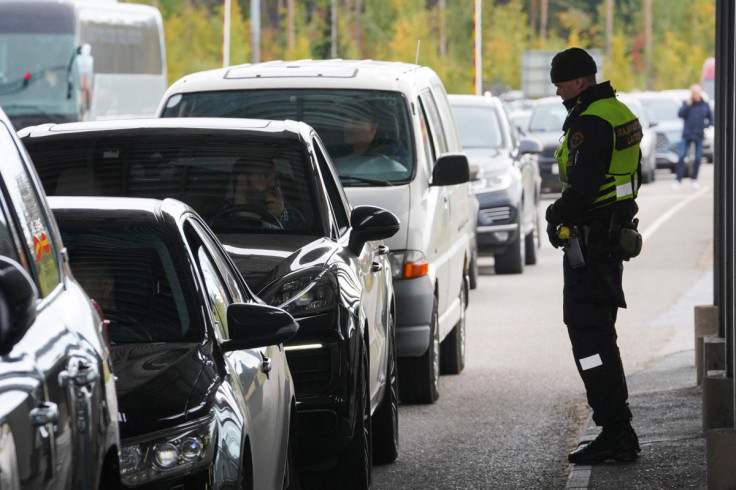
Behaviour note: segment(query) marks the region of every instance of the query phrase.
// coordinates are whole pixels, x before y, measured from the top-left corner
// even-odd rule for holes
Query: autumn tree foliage
[[[602,72],[620,90],[682,88],[698,81],[702,64],[715,50],[715,0],[613,0],[612,33],[606,29],[607,0],[482,0],[480,28],[483,89],[496,93],[521,88],[521,59],[523,51],[531,49],[562,49],[572,45],[603,50],[605,54]],[[366,58],[420,63],[432,67],[442,78],[449,92],[470,93],[473,89],[474,72],[473,43],[473,0],[260,0],[260,60],[315,58],[330,58],[334,50],[340,58]],[[126,0],[156,6],[163,12],[170,83],[189,73],[222,66],[223,16],[224,0]],[[250,0],[231,0],[230,65],[252,61]],[[647,2],[651,5],[651,24],[647,31],[645,9]],[[333,8],[338,13],[334,22],[332,16]],[[652,32],[647,43],[646,32]]]

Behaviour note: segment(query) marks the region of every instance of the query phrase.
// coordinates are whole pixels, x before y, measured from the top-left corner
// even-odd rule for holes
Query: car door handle
[[[378,262],[372,262],[372,264],[370,270],[373,273],[380,272],[383,268],[382,264],[381,264]]]
[[[75,367],[72,360],[70,364],[70,368],[59,373],[59,383],[61,387],[66,387],[70,385],[78,387],[91,385],[98,379],[98,372],[93,364],[86,360],[78,359]]]
[[[50,423],[58,423],[58,408],[56,404],[51,402],[43,402],[37,407],[30,411],[30,415],[31,423],[35,426],[44,426]]]
[[[386,245],[381,245],[377,247],[375,251],[376,255],[385,255],[389,253],[390,248]]]
[[[272,360],[266,356],[262,356],[262,360],[260,370],[264,373],[268,375],[272,369]]]

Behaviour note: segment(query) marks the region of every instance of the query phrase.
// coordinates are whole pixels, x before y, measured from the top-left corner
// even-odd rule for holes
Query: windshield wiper
[[[364,177],[349,175],[338,174],[341,180],[342,181],[347,179],[369,184],[377,185],[382,186],[391,186],[395,185],[391,182],[386,180],[375,179]]]

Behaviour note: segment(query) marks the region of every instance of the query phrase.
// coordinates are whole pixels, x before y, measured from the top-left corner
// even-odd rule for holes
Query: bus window
[[[71,0],[5,0],[0,3],[0,104],[12,121],[16,129],[49,122],[66,122],[90,119],[137,117],[152,117],[167,86],[165,52],[161,14],[156,8],[144,5],[121,3],[82,3]]]

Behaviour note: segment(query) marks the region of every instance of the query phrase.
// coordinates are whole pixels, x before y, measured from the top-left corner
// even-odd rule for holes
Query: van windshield
[[[190,93],[173,96],[167,104],[162,117],[230,117],[304,121],[315,129],[324,143],[345,186],[390,185],[409,181],[412,177],[415,159],[408,114],[408,104],[400,93],[364,90],[306,89],[279,89],[275,90],[254,90]]]

